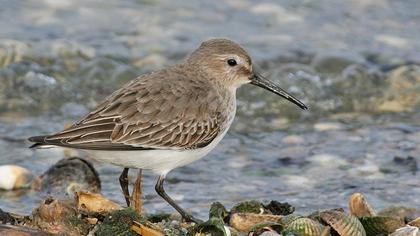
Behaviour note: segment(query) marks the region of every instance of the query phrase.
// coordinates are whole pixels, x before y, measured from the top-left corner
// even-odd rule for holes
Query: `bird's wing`
[[[45,145],[54,145],[86,149],[115,150],[158,149],[192,149],[206,146],[221,132],[221,125],[226,119],[225,112],[220,112],[223,107],[223,100],[218,92],[210,87],[205,80],[192,80],[181,74],[163,71],[140,77],[130,82],[107,98],[92,112],[75,124],[59,133],[50,136],[36,137],[29,140]]]

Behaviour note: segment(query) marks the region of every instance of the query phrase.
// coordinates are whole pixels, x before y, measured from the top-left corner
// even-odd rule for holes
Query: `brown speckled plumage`
[[[226,125],[230,105],[235,97],[231,95],[228,91],[218,90],[210,82],[193,71],[185,70],[184,65],[174,67],[146,75],[141,76],[130,82],[107,98],[90,114],[75,124],[61,132],[44,138],[45,144],[50,144],[88,149],[99,149],[103,150],[114,149],[126,150],[135,149],[183,149],[203,147],[213,140]]]

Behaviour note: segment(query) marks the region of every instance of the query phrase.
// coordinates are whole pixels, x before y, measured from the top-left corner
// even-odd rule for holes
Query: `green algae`
[[[131,231],[131,227],[133,223],[133,221],[137,221],[141,223],[145,223],[145,219],[138,214],[134,209],[130,208],[126,208],[121,210],[113,212],[113,213],[105,218],[102,224],[100,224],[96,233],[97,236],[107,236],[111,235],[118,236],[118,235],[125,236],[137,236],[137,234]]]

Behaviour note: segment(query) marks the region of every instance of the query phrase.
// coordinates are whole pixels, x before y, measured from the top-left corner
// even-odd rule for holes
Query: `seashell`
[[[321,236],[330,236],[331,235],[330,231],[331,233],[331,227],[330,226],[326,226],[326,228],[325,226],[323,230],[320,235]]]
[[[420,229],[417,227],[410,226],[406,226],[401,228],[400,228],[395,231],[394,233],[388,235],[391,236],[420,236]]]
[[[280,233],[283,229],[283,225],[279,223],[273,222],[263,222],[253,226],[249,235],[260,235],[267,231],[269,232]]]
[[[319,236],[321,233],[323,228],[321,224],[309,218],[303,217],[295,219],[288,224],[283,232],[283,233],[286,232],[296,234],[300,236]]]
[[[363,226],[365,230],[367,235],[386,235],[392,233],[399,228],[403,227],[405,225],[404,221],[400,218],[391,217],[385,216],[374,216],[372,217],[363,217],[359,219]]]
[[[85,212],[93,213],[106,214],[122,209],[123,208],[116,203],[102,196],[101,194],[85,192],[77,192],[76,195],[76,203],[78,210]]]
[[[327,210],[329,211],[324,211],[320,213],[321,218],[329,225],[341,236],[366,236],[366,233],[362,225],[358,219],[354,216],[350,214],[347,214],[343,212],[335,210]]]
[[[420,228],[420,217],[416,218],[416,219],[409,222],[408,225],[413,226]]]
[[[350,198],[349,202],[349,206],[350,212],[353,215],[357,217],[374,216],[376,215],[376,213],[373,209],[368,203],[363,194],[359,193],[354,193]]]
[[[293,221],[299,218],[302,218],[302,216],[296,215],[286,215],[288,216],[283,216],[282,220],[281,218],[281,222],[283,225],[287,225],[289,224]]]
[[[270,222],[274,222],[281,223],[283,216],[275,215],[262,214],[246,213],[236,213],[232,214],[229,221],[229,225],[239,231],[244,232],[249,232],[256,224],[269,221]]]
[[[140,223],[136,221],[133,221],[133,226],[132,224],[131,230],[135,232],[139,235],[146,236],[164,236],[164,232],[163,234],[159,229],[155,228],[153,228],[149,225],[145,225]]]

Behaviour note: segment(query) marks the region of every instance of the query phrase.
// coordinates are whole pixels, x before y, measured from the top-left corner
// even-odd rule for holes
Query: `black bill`
[[[308,108],[305,104],[282,89],[270,81],[260,75],[255,73],[251,78],[251,84],[258,86],[274,93],[285,98],[296,105],[305,110],[309,109]]]

